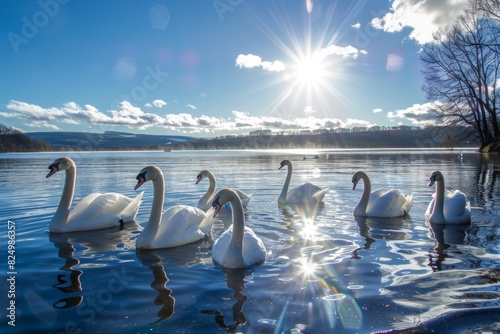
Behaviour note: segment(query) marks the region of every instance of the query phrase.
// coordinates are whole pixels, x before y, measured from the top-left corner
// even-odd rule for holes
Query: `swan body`
[[[364,189],[361,197],[353,212],[354,216],[379,217],[384,217],[388,218],[393,217],[399,217],[406,216],[409,212],[413,203],[412,195],[403,195],[399,190],[391,189],[379,189],[371,192],[371,183],[367,174],[362,171],[358,171],[352,176],[353,190],[355,190],[356,186],[360,180],[363,180]]]
[[[229,202],[231,206],[233,223],[215,242],[212,249],[212,254],[213,260],[225,268],[234,269],[247,267],[266,261],[266,248],[262,241],[250,228],[245,226],[245,222],[241,200],[235,191],[230,189],[222,189],[215,195],[215,199],[213,203],[214,210],[214,219],[223,205]]]
[[[115,226],[120,226],[126,223],[134,221],[141,202],[143,191],[134,200],[128,197],[117,193],[92,193],[84,198],[70,211],[73,198],[76,178],[76,166],[73,160],[69,158],[58,158],[48,167],[51,171],[47,174],[47,178],[62,170],[66,171],[66,177],[63,191],[58,208],[49,225],[49,231],[56,233],[74,232],[94,230],[109,228]]]
[[[202,170],[197,177],[196,185],[200,183],[203,179],[208,178],[209,182],[209,187],[204,195],[200,199],[197,205],[198,208],[205,211],[212,208],[212,201],[213,203],[216,187],[216,179],[212,172],[208,170]],[[243,208],[246,208],[248,203],[252,196],[245,193],[237,189],[233,189],[237,194],[240,198],[242,202]]]
[[[470,223],[471,219],[470,204],[467,199],[465,194],[459,190],[445,192],[445,185],[444,178],[441,172],[437,171],[431,172],[429,187],[436,183],[436,191],[433,198],[429,204],[425,214],[430,223],[435,224],[463,224]]]
[[[180,205],[174,206],[162,212],[164,201],[165,186],[163,174],[159,168],[155,166],[148,166],[141,170],[136,178],[138,182],[135,187],[136,189],[146,182],[151,180],[153,184],[153,202],[150,217],[147,224],[136,239],[136,248],[141,249],[154,249],[169,248],[183,245],[198,241],[210,236],[213,223],[213,218],[208,215],[203,211],[195,207]]]
[[[279,170],[286,166],[288,168],[287,172],[287,176],[283,187],[278,199],[278,203],[281,205],[295,205],[310,206],[319,204],[322,200],[329,189],[328,187],[322,188],[309,182],[303,183],[293,188],[289,191],[289,186],[291,178],[292,172],[292,163],[288,160],[283,160],[280,164]]]

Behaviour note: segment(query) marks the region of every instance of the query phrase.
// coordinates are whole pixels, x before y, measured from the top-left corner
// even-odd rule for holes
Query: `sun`
[[[343,93],[347,83],[353,80],[348,67],[352,64],[347,62],[351,59],[355,59],[362,50],[348,46],[339,46],[341,37],[338,29],[331,29],[338,24],[333,21],[336,15],[337,4],[333,4],[324,8],[324,19],[320,24],[314,21],[313,10],[313,1],[305,0],[304,14],[299,24],[289,16],[282,14],[287,12],[285,8],[277,8],[273,22],[278,28],[272,28],[257,15],[255,18],[257,25],[282,53],[283,74],[275,77],[259,87],[259,89],[267,89],[274,86],[280,87],[281,91],[277,91],[267,108],[266,113],[273,116],[288,119],[297,118],[316,119],[338,121],[334,116],[342,109],[353,104]]]
[[[299,61],[296,66],[296,75],[295,73],[297,83],[305,87],[313,86],[317,86],[321,84],[325,79],[325,75],[328,69],[328,68],[317,59],[314,59],[313,57],[309,57]]]

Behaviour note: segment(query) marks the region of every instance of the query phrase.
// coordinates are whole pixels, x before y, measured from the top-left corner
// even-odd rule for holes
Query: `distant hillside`
[[[42,140],[50,144],[56,150],[162,150],[167,147],[174,150],[260,149],[345,148],[408,148],[465,147],[478,148],[479,144],[465,128],[453,128],[435,127],[425,129],[368,131],[340,133],[332,132],[317,134],[259,135],[231,136],[211,138],[198,138],[183,136],[131,134],[124,132],[107,131],[101,134],[97,133],[69,132],[36,132],[26,133],[31,139]]]
[[[0,123],[0,153],[13,152],[28,152],[49,151],[53,150],[51,146],[45,142],[38,140],[33,139],[25,135],[18,131],[8,127]]]
[[[346,148],[411,148],[464,147],[479,148],[479,143],[471,135],[462,129],[452,128],[435,127],[421,130],[396,130],[337,133],[332,132],[320,134],[272,135],[240,136],[236,137],[230,136],[211,139],[200,139],[171,145],[172,149],[179,150],[254,149],[293,149]]]
[[[30,132],[25,134],[33,139],[42,140],[50,144],[56,150],[72,150],[76,151],[97,150],[154,150],[163,149],[168,145],[175,143],[180,143],[190,141],[194,139],[193,137],[183,136],[159,135],[131,134],[133,133],[109,131],[102,133],[68,132]]]

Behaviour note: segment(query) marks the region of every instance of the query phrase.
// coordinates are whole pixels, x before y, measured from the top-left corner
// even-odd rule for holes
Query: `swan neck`
[[[159,176],[159,177],[153,180],[153,202],[150,215],[149,221],[147,227],[154,229],[155,236],[161,221],[164,199],[165,187],[164,180],[163,176]]]
[[[52,225],[63,225],[67,224],[68,217],[71,204],[73,199],[76,179],[76,166],[72,166],[66,170],[66,176],[63,190],[58,208],[52,220]],[[52,230],[55,226],[51,226]]]
[[[368,204],[370,196],[371,190],[371,183],[369,178],[365,173],[361,173],[361,178],[363,181],[363,192],[359,202],[355,209],[355,213],[358,214],[365,214]]]
[[[236,195],[232,195],[230,199],[231,208],[232,212],[233,228],[233,232],[230,243],[232,247],[237,247],[238,254],[242,254],[243,242],[245,225],[244,218],[243,208],[240,200]]]
[[[208,173],[207,177],[209,181],[209,186],[207,191],[205,195],[207,198],[208,199],[212,198],[215,192],[216,186],[216,181],[215,177],[212,173]],[[210,202],[209,204],[211,204]]]
[[[286,197],[291,179],[292,171],[292,166],[290,163],[287,167],[287,175],[283,188],[279,197],[279,202],[286,202]]]
[[[433,215],[436,215],[443,216],[444,204],[444,193],[445,187],[444,180],[440,181],[436,181],[436,190],[434,207],[433,211]]]

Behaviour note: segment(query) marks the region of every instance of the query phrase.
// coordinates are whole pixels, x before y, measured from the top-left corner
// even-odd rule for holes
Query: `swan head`
[[[210,172],[207,170],[202,170],[197,176],[197,180],[195,184],[196,185],[202,181],[203,179],[207,177]]]
[[[352,180],[353,186],[352,188],[354,191],[358,183],[363,177],[364,172],[360,171],[358,171],[353,175]]]
[[[65,157],[57,159],[52,163],[50,164],[48,168],[51,171],[47,174],[46,178],[50,177],[51,176],[57,172],[63,170],[68,170],[73,167],[75,166],[75,164],[73,160],[69,158]]]
[[[430,187],[436,182],[444,181],[444,178],[441,172],[437,171],[433,171],[430,176],[429,181],[429,187]]]
[[[134,190],[138,189],[139,187],[147,181],[154,180],[163,175],[161,171],[158,167],[154,166],[149,166],[144,168],[143,168],[136,177],[138,181],[135,187],[134,186]]]
[[[235,199],[240,202],[240,206],[241,204],[241,200],[235,191],[231,189],[226,188],[221,190],[213,197],[215,198],[213,202],[212,201],[212,206],[214,209],[214,213],[213,218],[215,218],[223,206],[227,203],[232,199]]]
[[[285,166],[290,166],[291,164],[292,163],[288,160],[284,160],[280,163],[280,167],[277,169],[279,170],[283,168]]]

